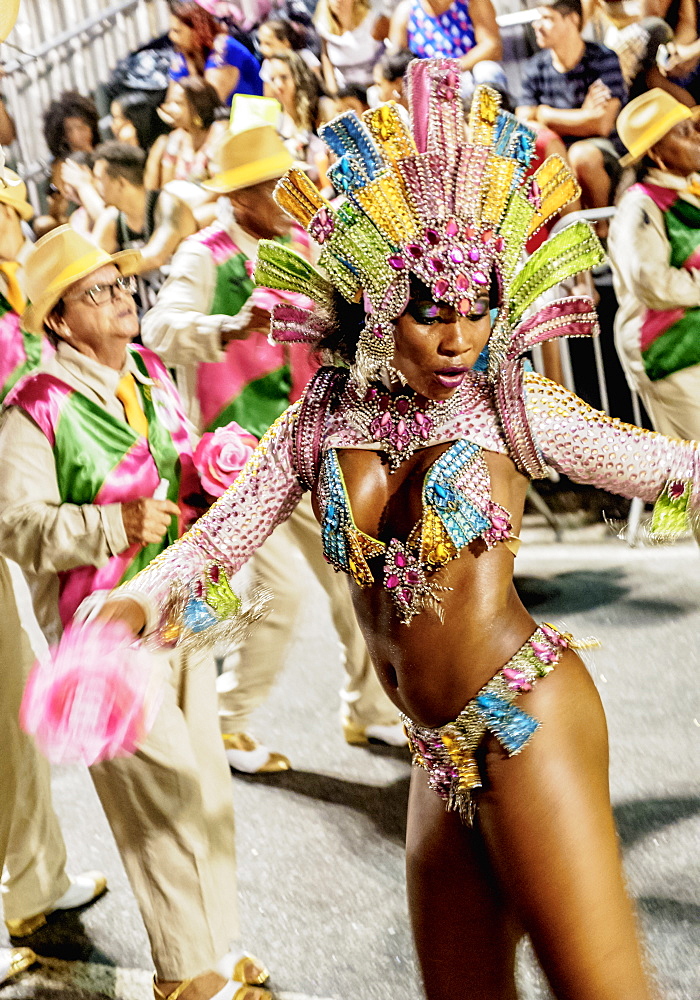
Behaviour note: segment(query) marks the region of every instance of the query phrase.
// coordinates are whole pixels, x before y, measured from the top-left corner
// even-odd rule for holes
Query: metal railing
[[[28,185],[30,197],[37,205],[37,184],[46,174],[49,155],[43,136],[42,124],[43,114],[50,102],[66,90],[76,90],[85,95],[93,94],[98,84],[106,81],[119,60],[152,38],[167,31],[168,11],[166,0],[122,0],[105,6],[104,0],[22,0],[18,22],[6,45],[0,45],[0,53],[5,73],[3,91],[8,110],[15,120],[18,137],[11,151],[18,168]]]

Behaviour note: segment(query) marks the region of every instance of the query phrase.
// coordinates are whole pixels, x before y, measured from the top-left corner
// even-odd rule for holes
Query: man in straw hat
[[[260,238],[290,243],[308,257],[308,237],[277,205],[272,195],[278,180],[294,162],[272,124],[262,124],[225,137],[218,151],[219,172],[203,185],[220,195],[217,223],[183,242],[173,258],[170,275],[160,292],[156,305],[143,319],[143,339],[175,372],[191,418],[205,432],[234,419],[258,438],[297,397],[315,368],[304,345],[273,345],[266,339],[274,293],[255,289],[251,274]],[[265,700],[283,666],[303,596],[298,585],[298,559],[301,551],[330,598],[332,616],[340,640],[347,679],[342,693],[344,730],[349,743],[367,743],[370,738],[402,746],[406,741],[395,710],[378,683],[351,608],[347,586],[320,556],[318,525],[307,497],[288,521],[280,527],[251,561],[255,582],[272,593],[271,612],[229,658],[219,681],[221,729],[231,767],[248,773],[284,770],[290,766],[288,759],[262,745],[247,732],[250,713]]]
[[[619,306],[615,321],[616,346],[631,385],[639,392],[655,429],[672,437],[700,440],[700,137],[696,113],[657,87],[630,102],[618,117],[618,132],[628,151],[622,164],[637,164],[639,181],[625,192],[611,225],[609,251]]]
[[[178,535],[180,521],[192,520],[186,500],[200,489],[194,469],[186,416],[165,368],[150,351],[129,346],[139,329],[130,276],[139,266],[138,250],[109,255],[65,225],[42,238],[26,261],[26,290],[31,303],[23,313],[24,328],[53,340],[56,356],[17,384],[8,396],[0,430],[0,551],[20,564],[30,585],[36,616],[48,641],[54,644],[84,598],[97,590],[130,578]],[[214,669],[207,653],[170,653],[159,666],[169,680],[154,728],[135,756],[93,765],[91,776],[116,839],[149,936],[156,973],[155,997],[182,995],[185,1000],[266,1000],[271,994],[242,984],[264,980],[268,974],[256,961],[230,951],[237,934],[234,832],[229,773],[218,733]]]

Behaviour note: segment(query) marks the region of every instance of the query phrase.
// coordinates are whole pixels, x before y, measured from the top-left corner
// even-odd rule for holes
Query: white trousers
[[[346,676],[345,686],[341,692],[343,718],[360,726],[373,724],[392,725],[398,722],[398,713],[380,685],[355,618],[346,575],[337,572],[323,559],[320,528],[312,511],[310,494],[306,494],[288,521],[278,527],[250,561],[254,587],[269,590],[273,596],[269,613],[226,659],[224,671],[218,679],[220,727],[223,733],[247,731],[250,713],[266,699],[283,666],[292,637],[294,623],[299,613],[313,614],[299,585],[299,572],[305,559],[329,598],[332,618],[340,643],[341,658]]]

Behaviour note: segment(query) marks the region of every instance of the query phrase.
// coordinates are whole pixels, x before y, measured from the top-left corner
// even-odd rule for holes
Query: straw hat
[[[214,158],[220,168],[219,172],[210,179],[203,182],[202,186],[209,190],[222,194],[228,193],[273,179],[281,178],[295,163],[294,159],[287,149],[273,126],[266,124],[235,134],[227,133],[216,150]]]
[[[0,42],[3,42],[9,35],[13,28],[18,14],[19,6],[19,0],[2,0],[0,7]]]
[[[38,241],[27,258],[24,268],[24,277],[26,294],[31,303],[22,314],[22,327],[29,333],[42,334],[45,318],[70,287],[87,275],[110,263],[114,264],[123,275],[127,276],[135,273],[141,255],[139,251],[129,250],[111,255],[78,233],[70,225],[63,225],[51,231]]]
[[[29,221],[35,214],[32,205],[28,202],[26,185],[16,173],[0,164],[0,202],[10,205],[20,216],[24,221]]]
[[[653,88],[630,102],[620,111],[616,124],[616,131],[629,152],[619,160],[621,165],[625,167],[638,161],[679,122],[698,115],[700,108],[691,109],[660,88]]]

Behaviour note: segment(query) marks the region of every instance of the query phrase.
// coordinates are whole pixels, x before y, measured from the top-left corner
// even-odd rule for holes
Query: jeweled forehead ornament
[[[273,311],[272,335],[275,340],[316,342],[335,325],[328,310],[335,288],[349,301],[363,302],[367,316],[352,373],[360,386],[378,377],[382,368],[391,366],[394,350],[394,322],[407,306],[412,273],[430,288],[434,299],[452,304],[461,315],[469,315],[477,298],[489,289],[494,274],[499,286],[499,312],[490,341],[489,363],[492,376],[506,357],[514,327],[537,296],[567,276],[590,267],[601,259],[599,244],[587,224],[574,224],[539,248],[524,267],[519,267],[527,239],[581,192],[563,160],[553,155],[529,177],[525,177],[534,152],[535,132],[499,107],[500,95],[485,86],[476,88],[466,128],[459,91],[459,66],[454,60],[415,60],[408,70],[409,127],[393,101],[361,115],[346,111],[321,129],[322,137],[337,158],[328,175],[343,198],[337,208],[322,197],[306,175],[293,169],[279,182],[274,196],[283,209],[305,227],[321,248],[318,270],[287,247],[261,240],[255,279],[263,286],[306,293],[322,307],[316,315],[285,305]]]

